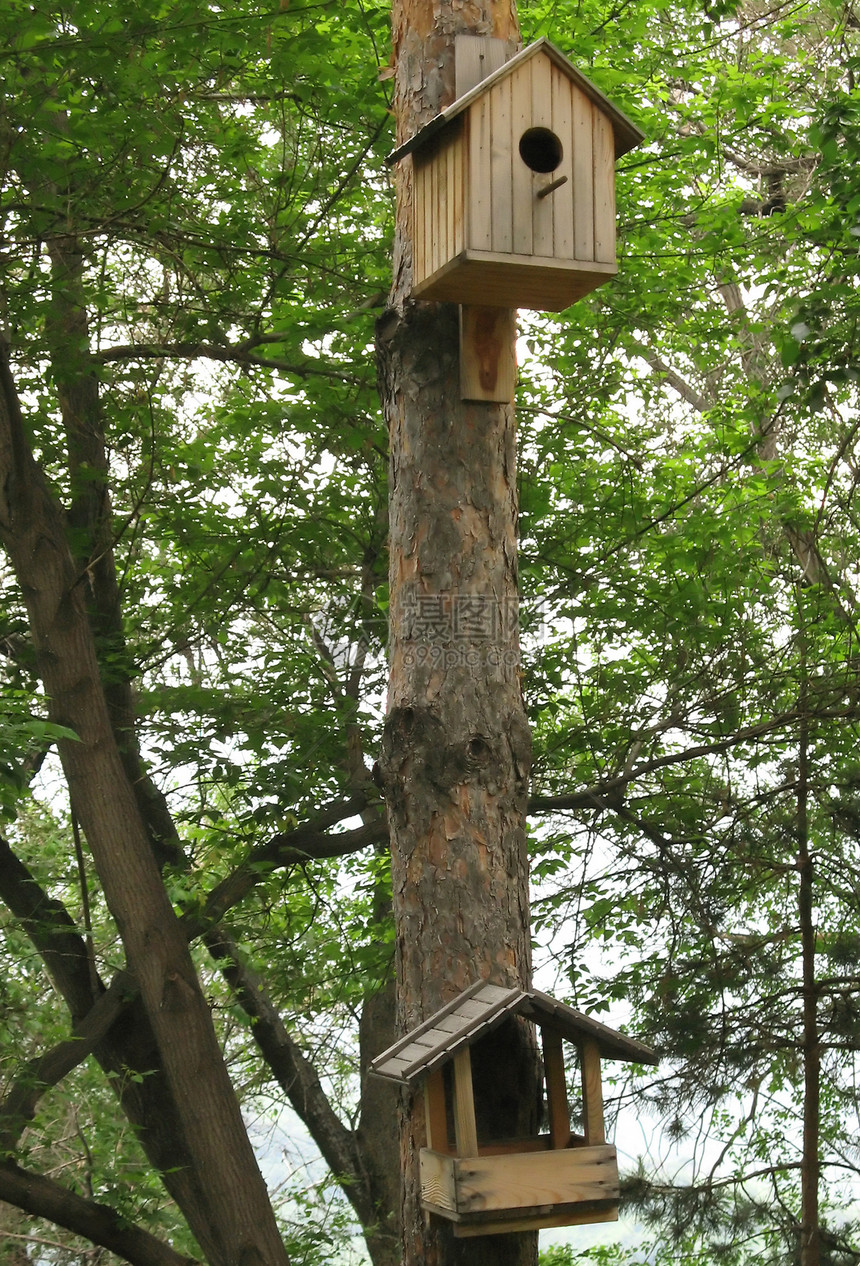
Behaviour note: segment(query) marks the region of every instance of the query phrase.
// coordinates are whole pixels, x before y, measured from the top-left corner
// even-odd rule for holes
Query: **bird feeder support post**
[[[448,1152],[448,1133],[443,1068],[437,1068],[429,1074],[424,1084],[427,1147],[440,1152]]]
[[[544,1028],[541,1033],[544,1059],[549,1116],[549,1124],[552,1150],[565,1149],[570,1143],[571,1134],[563,1054],[562,1037],[550,1028]]]
[[[593,1038],[585,1038],[582,1043],[581,1054],[582,1089],[585,1142],[587,1146],[600,1145],[605,1143],[605,1132],[601,1078],[601,1067],[598,1043]]]
[[[454,1122],[457,1154],[461,1157],[474,1157],[478,1155],[478,1144],[472,1079],[471,1060],[469,1047],[465,1047],[454,1058]]]

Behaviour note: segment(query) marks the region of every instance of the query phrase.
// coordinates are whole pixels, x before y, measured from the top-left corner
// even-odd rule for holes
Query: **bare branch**
[[[93,353],[92,360],[101,363],[156,359],[172,359],[183,360],[206,359],[222,363],[275,369],[305,380],[312,377],[323,377],[356,386],[368,385],[369,380],[341,370],[324,367],[311,360],[297,363],[257,355],[250,349],[263,341],[277,341],[273,339],[254,339],[235,345],[224,345],[193,341],[155,344],[139,343],[116,345]]]
[[[691,747],[679,752],[670,753],[639,764],[617,775],[567,796],[532,796],[529,801],[529,812],[536,813],[581,809],[607,809],[615,807],[614,800],[611,805],[608,800],[628,785],[659,770],[706,756],[723,753],[738,745],[755,740],[797,720],[797,710],[790,710],[776,715],[765,722],[739,730],[734,734],[724,739]]]
[[[126,972],[118,972],[108,990],[101,995],[88,1013],[74,1028],[74,1035],[29,1062],[13,1084],[0,1105],[0,1151],[12,1152],[22,1131],[33,1118],[40,1098],[46,1090],[56,1085],[70,1072],[82,1063],[104,1037],[124,1007],[133,986]]]
[[[679,374],[674,370],[660,357],[656,351],[644,343],[634,339],[633,344],[656,374],[667,382],[677,393],[684,400],[699,413],[705,413],[711,406],[706,399],[702,396]]]
[[[217,922],[252,890],[264,875],[282,867],[317,860],[346,856],[383,841],[388,838],[388,826],[383,816],[356,829],[330,835],[315,825],[306,825],[276,836],[251,852],[226,878],[211,891],[200,913],[184,916],[182,921],[189,939],[202,935],[208,927]],[[362,797],[355,797],[353,813],[359,813],[364,805],[357,803]]]
[[[263,1057],[297,1114],[307,1127],[332,1172],[348,1179],[344,1189],[362,1223],[371,1222],[372,1210],[365,1177],[353,1134],[333,1111],[314,1067],[286,1028],[260,977],[242,961],[242,955],[227,930],[220,926],[205,934],[205,942],[243,1009],[252,1021],[252,1035]]]
[[[130,1224],[127,1218],[112,1207],[78,1195],[50,1179],[27,1171],[9,1162],[0,1164],[0,1199],[33,1216],[44,1218],[113,1252],[133,1266],[196,1266],[196,1260],[176,1252],[168,1245],[140,1227]]]

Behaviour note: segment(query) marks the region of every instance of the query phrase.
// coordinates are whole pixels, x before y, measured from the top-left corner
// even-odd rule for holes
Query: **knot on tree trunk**
[[[428,790],[436,802],[442,796],[449,802],[456,799],[458,789],[467,784],[478,786],[491,797],[510,787],[512,755],[516,785],[525,794],[529,763],[529,736],[527,726],[512,726],[506,740],[500,735],[492,736],[476,731],[452,735],[438,714],[432,708],[412,706],[393,709],[385,722],[379,768],[389,813],[400,821],[405,821],[411,789],[420,787],[425,795]]]

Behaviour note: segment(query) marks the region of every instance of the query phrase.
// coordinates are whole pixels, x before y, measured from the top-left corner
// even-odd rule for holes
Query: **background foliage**
[[[798,1253],[812,1116],[821,1168],[822,1261],[857,1262],[858,824],[857,270],[860,239],[858,16],[842,2],[528,0],[519,5],[525,39],[546,34],[642,127],[648,139],[619,168],[620,278],[555,320],[523,315],[520,390],[524,688],[536,739],[533,810],[535,929],[562,997],[628,1026],[662,1053],[658,1081],[616,1085],[619,1148],[627,1154],[629,1198],[651,1247],[592,1251],[598,1260],[788,1261]],[[391,962],[381,841],[332,861],[295,830],[314,823],[336,835],[378,821],[371,773],[383,705],[386,608],[386,442],[374,396],[373,321],[387,291],[390,224],[387,8],[376,0],[219,7],[195,1],[140,7],[78,0],[58,8],[9,0],[2,13],[3,83],[0,115],[3,327],[33,446],[59,500],[72,508],[92,481],[111,496],[110,541],[120,578],[122,628],[100,632],[101,673],[134,682],[141,745],[153,782],[168,798],[184,847],[164,871],[174,905],[192,919],[227,877],[244,876],[229,929],[347,1130],[359,1123],[357,1025],[364,998],[386,981]],[[3,572],[0,800],[12,849],[88,940],[105,979],[123,963],[86,849],[77,850],[15,579]],[[116,1208],[188,1253],[195,1248],[117,1108],[103,1073],[90,1060],[47,1094],[11,1149],[19,1161]],[[3,914],[0,1046],[7,1092],[33,1057],[68,1033],[68,1018],[18,920]],[[306,1181],[303,1149],[289,1163],[261,1127],[257,1133],[296,1261],[333,1260],[352,1233],[345,1209]],[[247,1116],[276,1112],[285,1097],[246,1011],[201,947],[198,959]],[[9,1261],[86,1261],[81,1243],[5,1207],[0,1241]],[[107,464],[98,472],[68,448],[63,405],[79,383],[96,384]],[[50,251],[75,257],[62,286]]]

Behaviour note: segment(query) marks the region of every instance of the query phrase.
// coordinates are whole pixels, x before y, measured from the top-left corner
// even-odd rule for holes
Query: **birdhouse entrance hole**
[[[522,136],[519,143],[519,153],[526,166],[536,173],[547,174],[556,170],[560,165],[564,156],[562,142],[554,132],[544,127],[534,127],[527,130]]]

